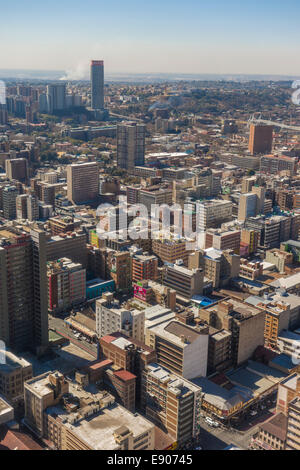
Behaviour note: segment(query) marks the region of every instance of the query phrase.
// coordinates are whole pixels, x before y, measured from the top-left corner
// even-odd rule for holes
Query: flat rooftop
[[[4,351],[0,349],[0,358],[1,358],[5,359],[5,363],[0,362],[0,373],[9,373],[19,368],[23,368],[30,367],[31,365],[32,364],[25,359],[17,356],[11,352],[9,351]]]
[[[164,383],[166,383],[168,388],[174,393],[178,396],[183,397],[191,392],[198,392],[202,389],[199,386],[192,384],[192,382],[186,380],[170,372],[159,365],[154,363],[147,365],[147,371],[150,376]]]
[[[187,346],[191,343],[198,339],[201,334],[192,328],[191,328],[180,322],[175,320],[172,320],[166,324],[165,323],[152,327],[151,330],[152,331],[159,336],[183,348]],[[181,337],[184,337],[186,341],[184,342],[182,341]]]
[[[84,419],[82,419],[78,422],[73,424],[67,421],[63,424],[74,434],[89,447],[95,450],[116,450],[120,447],[115,441],[114,434],[122,428],[128,428],[133,434],[134,438],[154,428],[154,425],[137,413],[133,414],[118,404],[114,403],[113,404]],[[54,413],[61,417],[70,418],[70,415],[65,412],[62,408],[56,407],[49,407],[47,413]]]

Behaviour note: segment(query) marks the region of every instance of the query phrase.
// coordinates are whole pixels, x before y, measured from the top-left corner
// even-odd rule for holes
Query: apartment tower
[[[91,105],[92,109],[97,110],[104,108],[104,62],[101,60],[93,60],[91,63],[91,90],[92,88]]]

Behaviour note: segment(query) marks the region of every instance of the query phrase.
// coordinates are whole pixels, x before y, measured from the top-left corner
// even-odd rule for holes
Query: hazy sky
[[[91,58],[105,60],[106,72],[143,73],[158,72],[276,74],[300,75],[299,47],[300,43],[300,0],[119,0],[0,0],[0,69],[55,69],[72,71],[74,78],[82,78]]]

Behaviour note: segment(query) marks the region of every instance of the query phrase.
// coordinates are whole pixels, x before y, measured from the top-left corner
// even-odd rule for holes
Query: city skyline
[[[300,75],[300,66],[296,60],[300,33],[297,20],[300,6],[296,0],[289,0],[283,5],[280,1],[246,2],[240,3],[234,0],[225,3],[218,0],[211,2],[188,0],[183,7],[179,1],[171,2],[167,0],[162,4],[154,0],[150,8],[134,0],[123,3],[118,0],[107,3],[87,0],[83,7],[77,0],[60,3],[54,0],[51,11],[45,11],[45,7],[35,0],[31,0],[31,9],[18,0],[8,3],[0,2],[4,22],[1,27],[0,38],[7,45],[0,53],[0,69],[65,70],[66,79],[88,79],[90,59],[100,59],[105,61],[108,73],[158,73],[261,74]]]

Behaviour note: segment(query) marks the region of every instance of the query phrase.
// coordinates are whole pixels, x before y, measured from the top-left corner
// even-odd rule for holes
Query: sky
[[[300,41],[299,19],[300,15],[300,0],[147,0],[4,0],[0,0],[0,69],[20,69],[63,70],[68,78],[87,78],[89,60],[94,59],[104,59],[106,73],[164,73],[229,74],[259,74],[300,75],[299,45]]]

